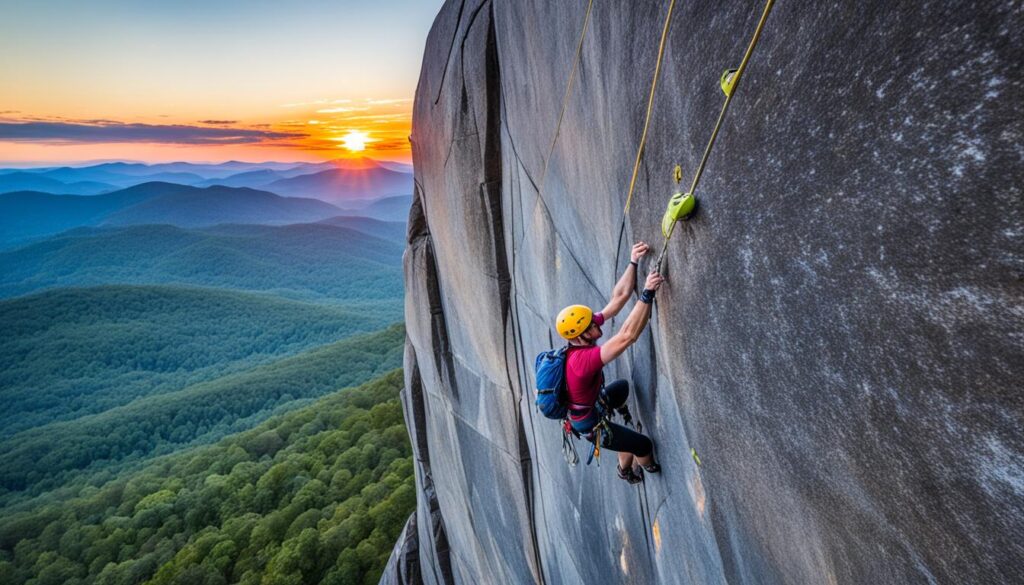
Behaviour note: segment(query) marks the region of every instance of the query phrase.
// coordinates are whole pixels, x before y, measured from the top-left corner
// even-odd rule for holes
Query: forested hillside
[[[366,217],[343,217],[383,197],[367,179],[375,177],[411,184],[409,169],[388,170],[376,163],[247,163],[231,161],[218,164],[157,164],[115,163],[0,173],[0,421],[0,584],[172,583],[221,584],[376,583],[397,536],[415,505],[409,445],[397,397],[405,336],[402,262],[408,209],[387,198]],[[368,198],[347,200],[352,209],[245,187],[339,169],[320,177],[325,198],[352,188]],[[50,191],[4,193],[4,185]]]
[[[13,435],[0,443],[0,506],[58,488],[86,471],[95,478],[108,478],[123,466],[194,445],[215,441],[229,434],[247,429],[277,412],[295,407],[339,387],[359,384],[400,366],[405,335],[403,326],[396,325],[382,331],[354,337],[223,377],[191,385],[180,390],[137,400],[126,405],[74,420],[46,425]]]
[[[351,228],[383,239],[399,243],[404,247],[406,237],[407,227],[405,221],[385,221],[368,217],[358,216],[338,216],[323,220],[319,223]]]
[[[288,585],[302,583],[349,584],[376,583],[404,522],[415,506],[411,452],[398,398],[402,375],[397,371],[359,387],[339,391],[303,409],[274,418],[253,429],[211,445],[171,456],[96,489],[77,485],[76,497],[39,503],[29,510],[4,515],[0,522],[0,583],[15,585],[25,583],[78,585],[115,583]]]
[[[338,218],[347,225],[301,224],[283,226],[225,225],[201,229],[187,229],[166,225],[148,225],[117,228],[79,228],[15,250],[0,253],[0,297],[14,296],[49,287],[106,284],[176,283],[270,292],[293,298],[338,302],[354,299],[402,299],[401,270],[402,243],[395,236],[402,226],[361,218]],[[391,304],[395,320],[402,318],[398,303]],[[378,237],[391,235],[388,242]]]
[[[0,302],[0,386],[3,390],[4,408],[0,413],[0,438],[43,424],[100,412],[138,398],[170,392],[355,334],[377,330],[400,319],[393,309],[375,312],[309,304],[267,296],[211,289],[158,286],[106,286],[57,290]]]

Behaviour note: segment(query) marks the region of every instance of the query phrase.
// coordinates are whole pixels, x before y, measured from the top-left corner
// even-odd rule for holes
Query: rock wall
[[[664,472],[633,488],[615,478],[614,462],[569,468],[561,456],[560,428],[532,407],[532,359],[556,343],[551,320],[560,307],[573,302],[603,305],[635,239],[661,244],[659,221],[673,187],[672,168],[693,174],[721,105],[720,72],[738,63],[761,12],[759,2],[677,2],[640,177],[620,247],[618,233],[668,1],[595,2],[576,80],[553,153],[548,155],[586,7],[586,1],[449,0],[440,11],[427,41],[415,104],[413,140],[416,186],[406,257],[406,412],[416,452],[419,507],[383,581],[394,583],[1024,583],[1024,285],[1024,90],[1021,2],[777,2],[734,101],[698,192],[698,214],[676,230],[651,325],[642,340],[606,371],[633,382],[632,408],[655,441]]]

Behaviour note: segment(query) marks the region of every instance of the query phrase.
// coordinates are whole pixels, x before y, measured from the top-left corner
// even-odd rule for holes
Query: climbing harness
[[[729,106],[758,41],[773,4],[775,0],[767,0],[763,12],[738,68],[724,70],[719,81],[720,87],[725,96],[719,115],[689,188],[685,193],[676,193],[671,198],[662,221],[662,231],[664,238],[664,243],[656,265],[660,273],[668,246],[676,222],[687,217],[692,212],[696,202],[695,193],[720,130]],[[675,175],[677,184],[681,179],[681,168],[677,166]]]
[[[600,414],[599,422],[587,433],[586,440],[594,439],[587,461],[588,465],[595,460],[600,467],[601,446],[610,444],[614,435],[610,424],[615,412],[622,417],[624,426],[633,428],[636,432],[641,433],[643,428],[641,423],[633,420],[627,406],[617,410],[611,409],[604,397],[600,397],[595,407]],[[579,458],[573,439],[580,439],[584,436],[573,427],[567,415],[562,421],[562,447],[563,455],[569,465],[573,466],[577,465]]]

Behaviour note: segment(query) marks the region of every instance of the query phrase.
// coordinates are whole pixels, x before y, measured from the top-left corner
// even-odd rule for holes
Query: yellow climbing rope
[[[573,86],[580,58],[585,37],[589,26],[589,22],[592,10],[593,0],[589,0],[580,36],[578,40],[577,47],[570,74],[563,99],[554,134],[549,149],[548,153],[544,161],[544,165],[538,188],[541,193],[543,193],[543,188],[547,173],[549,163],[555,148],[571,91]]]
[[[619,262],[619,257],[622,247],[622,240],[625,233],[626,220],[629,214],[632,198],[634,193],[640,165],[643,155],[655,98],[657,84],[659,79],[670,26],[676,0],[671,0],[665,17],[653,76],[649,93],[647,108],[642,132],[636,155],[620,224],[620,229],[616,245],[615,267]]]
[[[725,70],[720,79],[720,87],[726,96],[709,140],[688,191],[684,193],[677,193],[672,196],[662,222],[662,228],[664,243],[656,265],[660,273],[671,235],[672,235],[676,222],[692,212],[695,202],[694,195],[723,122],[727,110],[758,41],[773,4],[775,0],[767,0],[760,19],[738,68]],[[677,171],[677,183],[680,177]]]
[[[654,75],[652,79],[645,119],[640,141],[636,155],[623,214],[628,215],[642,157],[648,132],[657,85],[660,74],[668,33],[676,0],[671,0],[666,14],[659,46]]]

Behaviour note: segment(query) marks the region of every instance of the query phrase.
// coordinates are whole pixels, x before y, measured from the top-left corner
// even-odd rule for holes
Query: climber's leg
[[[647,436],[625,426],[611,422],[607,424],[611,431],[611,439],[601,442],[604,449],[618,452],[618,465],[625,465],[627,458],[623,457],[622,453],[628,453],[630,464],[634,461],[650,473],[656,473],[663,468],[654,461],[654,445]]]
[[[602,396],[609,408],[616,409],[624,408],[629,395],[629,382],[623,379],[619,379],[605,385],[602,391]]]
[[[620,379],[604,386],[602,390],[602,400],[608,409],[612,409],[623,417],[623,422],[629,425],[632,421],[631,414],[626,403],[629,395],[629,384],[625,379]]]
[[[633,466],[634,458],[634,454],[627,452],[618,452],[618,463],[620,469],[628,469]]]
[[[622,453],[628,453],[631,460],[634,455],[641,460],[652,461],[653,444],[648,437],[629,428],[616,423],[607,423],[610,431],[602,436],[602,448]]]
[[[658,473],[661,469],[660,464],[654,461],[654,456],[652,451],[650,454],[644,457],[636,457],[637,463],[646,471],[650,473]]]

